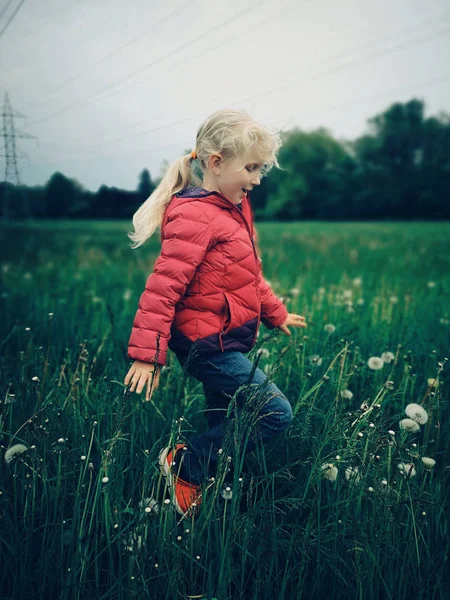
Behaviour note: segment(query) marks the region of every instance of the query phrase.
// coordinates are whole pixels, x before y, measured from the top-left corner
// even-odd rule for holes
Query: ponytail
[[[142,245],[146,240],[152,236],[156,229],[161,227],[165,211],[173,196],[190,185],[201,186],[201,181],[194,172],[192,166],[192,157],[189,153],[174,161],[168,168],[162,179],[151,195],[139,208],[133,216],[132,220],[135,232],[128,232],[128,237],[132,240],[133,244],[130,248],[134,249]]]

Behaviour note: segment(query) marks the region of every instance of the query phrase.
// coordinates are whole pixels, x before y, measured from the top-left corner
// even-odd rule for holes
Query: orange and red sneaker
[[[198,513],[201,502],[201,486],[182,480],[174,471],[174,459],[177,452],[184,447],[184,443],[178,443],[174,449],[170,446],[162,450],[159,456],[159,463],[161,472],[165,476],[173,495],[172,500],[177,512],[185,516],[189,516]]]

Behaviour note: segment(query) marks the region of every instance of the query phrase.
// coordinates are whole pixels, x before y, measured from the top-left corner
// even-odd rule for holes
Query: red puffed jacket
[[[128,346],[128,358],[165,366],[168,348],[178,355],[188,355],[194,343],[197,354],[234,350],[247,354],[255,344],[260,321],[269,329],[277,328],[286,320],[288,312],[281,300],[275,296],[262,275],[261,260],[258,256],[252,210],[248,196],[244,196],[240,209],[219,192],[209,191],[198,187],[188,187],[172,197],[166,210],[161,227],[161,252],[154,265],[153,273],[149,276],[139,301]]]

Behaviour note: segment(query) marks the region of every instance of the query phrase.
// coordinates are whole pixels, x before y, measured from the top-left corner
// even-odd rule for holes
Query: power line
[[[405,91],[411,89],[416,89],[420,87],[431,87],[450,80],[450,73],[443,76],[419,81],[407,86],[396,86],[371,95],[357,98],[343,103],[328,107],[320,107],[316,110],[324,111],[324,113],[330,112],[337,109],[342,108],[394,92]],[[146,147],[130,153],[123,153],[111,155],[106,155],[91,157],[85,157],[84,160],[92,160],[96,158],[119,158],[123,156],[131,156],[135,154],[155,154],[159,151],[174,147],[188,147],[193,141],[184,143],[176,142],[155,148],[150,150]],[[49,160],[37,162],[33,165],[51,164],[54,162],[54,158]],[[61,160],[72,159],[71,152],[62,157],[57,157]],[[81,160],[76,157],[72,160]],[[190,118],[183,120],[186,121],[190,120]],[[87,150],[92,149],[90,146]]]
[[[81,78],[85,73],[89,72],[97,66],[114,56],[140,39],[144,37],[163,23],[171,18],[176,13],[178,13],[198,0],[190,0],[181,7],[175,8],[170,14],[158,21],[149,29],[135,37],[109,54],[105,56],[95,63],[90,65],[89,67],[83,71],[54,89],[53,92],[54,93],[62,89]]]
[[[248,102],[266,97],[280,91],[307,81],[314,81],[326,76],[328,76],[347,69],[364,64],[368,61],[376,59],[382,56],[389,55],[414,45],[434,39],[436,35],[441,35],[450,31],[450,26],[439,31],[418,39],[412,40],[408,43],[399,44],[389,49],[377,52],[367,57],[363,61],[355,60],[348,62],[318,74],[313,74],[306,78],[302,78],[274,89],[272,88],[268,91],[264,93],[260,93],[240,100],[241,103]],[[110,144],[116,143],[136,137],[147,135],[156,131],[172,127],[179,124],[190,120],[190,117],[167,125],[161,125],[113,140],[107,142],[103,141],[93,145],[76,149],[65,156],[67,156],[93,149],[97,147],[102,146],[106,143]]]
[[[206,48],[196,55],[188,57],[185,61],[182,61],[165,69],[165,74],[172,69],[194,60],[205,53],[227,44],[237,38],[243,37],[241,33],[234,35],[220,43]],[[298,6],[298,0],[295,0],[290,7],[279,12],[253,27],[249,28],[246,32],[247,34],[252,32],[270,22],[272,22],[288,12],[293,8]],[[159,121],[165,117],[169,117],[185,109],[184,108],[155,119]],[[106,131],[106,133],[120,130],[130,126],[126,125]],[[74,142],[78,139],[88,139],[91,137],[95,137],[99,134],[90,134],[90,135],[75,139]],[[143,123],[148,123],[148,119],[144,121],[139,121],[131,125],[132,126],[140,125]],[[118,92],[112,92],[114,93],[99,99],[104,100],[115,95]],[[313,0],[304,0],[302,5],[312,1]],[[135,83],[139,84],[148,79]],[[125,89],[127,90],[131,88],[134,84]],[[223,94],[217,97],[223,98]]]
[[[424,22],[418,25],[395,32],[393,35],[395,39],[400,35],[423,28]],[[337,56],[333,56],[323,61],[319,62],[317,66],[321,66],[348,56],[351,52],[346,52]],[[380,42],[385,40],[386,38],[390,41],[392,38],[392,34],[389,36],[383,36],[374,40],[368,44],[364,44],[363,48],[367,47],[369,48],[380,43]],[[450,14],[446,13],[438,19],[433,19],[427,22],[429,24],[438,21],[441,23],[449,18]],[[160,121],[161,118],[170,117],[186,109],[183,106],[183,108],[158,118],[154,120]],[[185,64],[185,60],[165,70],[165,74],[170,70],[175,67]],[[130,126],[138,126],[144,123],[148,124],[148,120],[135,122]],[[223,44],[219,44],[208,48],[202,52],[207,52],[218,47]],[[129,125],[125,125],[108,131],[115,131],[129,127]],[[111,94],[100,99],[104,100],[117,94],[119,92],[114,92]],[[273,16],[270,20],[277,18],[282,14],[288,11],[283,11]],[[77,139],[88,139],[91,137],[95,137],[99,134],[94,134],[92,135],[86,136]],[[224,99],[222,94],[221,94],[211,99],[213,101],[217,99]],[[134,85],[142,83],[148,79],[145,79],[130,86],[126,89],[130,89]],[[232,95],[236,96],[247,90],[241,90]],[[227,43],[236,37],[236,36],[231,37],[226,40]],[[198,55],[193,57],[189,57],[189,61],[195,59]],[[251,89],[258,89],[262,86],[257,86]],[[287,73],[282,75],[285,76],[291,73]],[[261,24],[255,27],[258,28]],[[262,23],[265,24],[267,20]]]
[[[20,3],[9,19],[4,27],[0,32],[0,38],[2,35],[7,29],[9,25],[12,21],[22,6],[26,0],[21,0]]]
[[[131,77],[149,68],[168,57],[188,47],[196,42],[199,38],[195,38],[179,46],[158,59],[141,67],[137,70],[95,92],[91,95],[79,101],[76,101],[43,118],[33,122],[30,125],[42,123],[56,116],[78,104],[83,103],[111,88],[127,80]],[[207,35],[229,24],[245,13],[260,5],[273,0],[259,0],[249,7],[239,12],[232,17],[216,25],[203,34],[203,36]]]
[[[12,1],[13,0],[9,0],[6,4],[2,11],[0,13],[0,19],[1,19],[9,7]]]

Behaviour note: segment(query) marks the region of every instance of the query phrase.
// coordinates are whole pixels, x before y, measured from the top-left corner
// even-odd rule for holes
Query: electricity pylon
[[[9,99],[8,93],[6,91],[2,113],[3,119],[3,126],[0,130],[0,134],[4,139],[4,147],[0,150],[5,151],[5,154],[0,154],[0,157],[6,157],[5,183],[2,195],[2,204],[1,211],[3,220],[8,220],[10,216],[10,201],[7,182],[17,186],[20,184],[20,179],[17,162],[17,155],[16,138],[37,139],[36,137],[15,129],[14,122],[14,118],[27,118],[22,114],[12,109]],[[22,214],[26,217],[30,216],[30,210],[28,197],[26,193],[18,194],[22,202]],[[29,158],[24,152],[20,151],[20,156]]]

